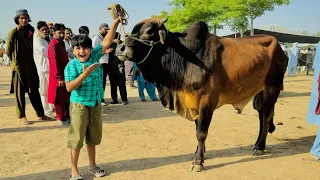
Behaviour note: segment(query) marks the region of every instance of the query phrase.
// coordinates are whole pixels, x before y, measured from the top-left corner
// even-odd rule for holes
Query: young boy
[[[75,56],[74,60],[69,62],[65,69],[65,77],[66,87],[69,92],[71,92],[70,103],[70,113],[71,123],[69,128],[68,141],[68,147],[71,151],[72,172],[69,180],[78,180],[83,178],[78,173],[78,169],[77,167],[80,150],[82,147],[84,138],[86,138],[86,143],[91,171],[88,171],[98,177],[105,176],[105,171],[96,165],[95,158],[96,145],[100,144],[102,135],[101,99],[103,99],[104,95],[102,84],[102,69],[99,63],[99,59],[106,53],[114,38],[120,20],[116,19],[112,25],[108,33],[101,44],[92,50],[92,41],[88,36],[82,35],[78,35],[72,38],[72,45]]]

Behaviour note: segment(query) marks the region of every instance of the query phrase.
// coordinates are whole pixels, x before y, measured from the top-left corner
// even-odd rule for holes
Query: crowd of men
[[[25,103],[24,94],[28,93],[32,104],[41,120],[51,120],[54,112],[58,123],[64,125],[70,124],[69,109],[69,101],[70,93],[65,89],[64,74],[64,70],[67,64],[75,58],[73,51],[72,40],[74,36],[72,30],[61,23],[55,23],[43,21],[37,22],[36,29],[30,25],[31,19],[27,11],[23,9],[17,11],[14,20],[18,26],[9,32],[7,42],[1,42],[1,48],[6,49],[3,53],[5,66],[11,64],[13,68],[11,92],[15,94],[16,102],[17,117],[25,124],[31,124],[26,117],[25,112]],[[115,49],[121,43],[121,38],[120,33],[116,33],[114,40],[107,53],[103,55],[99,62],[103,70],[103,89],[105,90],[107,82],[107,76],[109,76],[111,101],[110,104],[118,104],[118,88],[120,93],[121,103],[124,105],[128,104],[128,100],[126,84],[127,79],[129,83],[129,87],[136,88],[133,80],[137,80],[139,96],[142,102],[146,101],[143,90],[146,89],[151,100],[158,101],[156,94],[154,85],[144,80],[135,64],[129,61],[125,62],[120,61],[115,54]],[[102,23],[99,27],[99,33],[92,36],[92,49],[101,44],[109,29],[108,24]],[[79,35],[84,35],[89,37],[90,32],[88,26],[81,26],[79,29]],[[107,105],[106,99],[101,99],[101,105]]]
[[[99,34],[94,35],[92,39],[89,36],[89,29],[86,25],[79,28],[79,35],[74,36],[72,30],[61,23],[56,23],[41,21],[37,22],[36,27],[37,31],[30,25],[31,19],[26,9],[18,9],[15,14],[14,20],[17,26],[8,33],[8,37],[5,48],[5,53],[10,61],[12,68],[11,88],[9,93],[13,93],[15,97],[16,111],[18,119],[25,125],[33,124],[26,118],[25,107],[25,93],[28,93],[30,101],[38,116],[43,121],[51,121],[56,119],[52,116],[52,112],[55,112],[57,122],[62,125],[67,125],[69,126],[67,147],[71,150],[71,173],[69,177],[70,180],[79,180],[83,179],[78,171],[78,158],[85,139],[89,159],[90,173],[97,177],[105,176],[106,172],[100,167],[96,165],[95,157],[96,147],[101,143],[102,135],[102,119],[101,106],[106,104],[104,97],[105,92],[107,75],[109,75],[111,94],[111,104],[118,104],[117,89],[119,88],[122,104],[124,105],[128,104],[125,69],[129,69],[128,77],[130,86],[133,87],[133,79],[138,81],[139,96],[142,102],[146,102],[143,92],[146,87],[150,100],[157,101],[158,99],[155,92],[155,86],[151,83],[144,80],[135,63],[126,68],[124,62],[120,61],[115,54],[115,50],[121,42],[120,34],[116,32],[121,18],[115,18],[110,28],[105,22],[99,26]]]

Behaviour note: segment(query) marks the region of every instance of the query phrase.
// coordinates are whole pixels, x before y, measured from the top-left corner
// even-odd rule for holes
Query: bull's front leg
[[[203,167],[204,159],[205,145],[205,141],[207,137],[208,131],[212,117],[213,112],[214,108],[211,106],[207,104],[200,108],[199,114],[199,118],[197,121],[197,126],[196,135],[198,142],[197,150],[196,150],[192,165],[191,171],[194,172],[198,172],[202,171]]]

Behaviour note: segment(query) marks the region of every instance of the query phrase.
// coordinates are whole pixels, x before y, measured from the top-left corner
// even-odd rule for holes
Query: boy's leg
[[[89,113],[88,109],[84,105],[76,103],[71,103],[70,106],[70,113],[71,123],[69,127],[68,140],[68,146],[71,150],[71,154],[72,172],[72,176],[74,176],[78,175],[78,170],[77,166],[80,150],[81,149],[83,145],[83,141],[85,137],[89,121]]]
[[[90,145],[88,144],[86,145],[88,154],[90,168],[92,169],[96,167],[96,163],[95,158],[96,146],[94,145]]]
[[[146,90],[151,100],[155,101],[156,100],[157,100],[156,92],[155,91],[155,87],[153,83],[147,82],[146,85]]]
[[[145,100],[144,91],[143,93],[145,86],[145,82],[137,81],[138,87],[139,96],[141,100]]]
[[[95,146],[100,144],[101,143],[102,135],[102,122],[101,105],[98,105],[94,107],[89,111],[89,122],[90,120],[87,130],[86,137],[86,141],[88,153],[88,156],[91,169],[95,168],[96,167],[95,154]]]
[[[70,149],[71,153],[71,176],[74,177],[78,175],[78,167],[77,167],[80,151],[80,149]]]

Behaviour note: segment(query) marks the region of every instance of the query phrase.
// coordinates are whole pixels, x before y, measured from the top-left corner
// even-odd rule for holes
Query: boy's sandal
[[[73,177],[70,175],[69,180],[83,180],[82,176],[81,176],[78,174],[77,176]]]
[[[96,166],[96,167],[88,171],[96,177],[102,177],[106,175],[106,172],[102,169],[100,167]]]
[[[34,123],[30,122],[27,118],[21,118],[20,121],[21,122],[25,125],[29,125]]]

